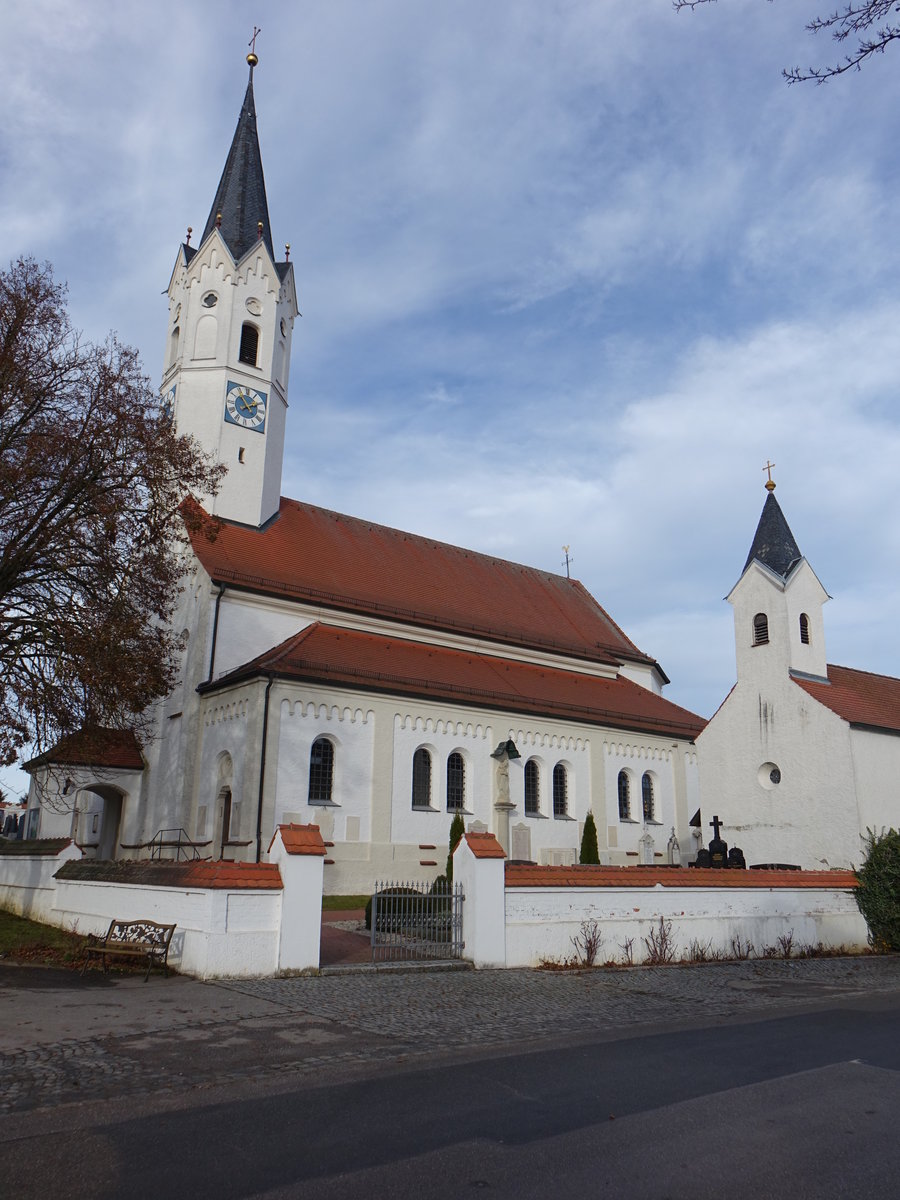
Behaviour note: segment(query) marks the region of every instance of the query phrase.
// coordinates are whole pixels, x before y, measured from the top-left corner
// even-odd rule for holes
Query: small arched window
[[[313,804],[332,804],[334,756],[334,747],[331,741],[323,737],[315,739],[311,748],[310,759],[308,803]]]
[[[766,613],[757,613],[753,619],[753,645],[760,645],[769,643],[768,624]]]
[[[524,807],[525,815],[536,816],[540,814],[540,780],[539,765],[536,760],[531,759],[526,762],[524,770],[524,786],[525,790]]]
[[[180,328],[177,324],[173,329],[170,336],[169,361],[170,366],[175,363],[178,354],[180,335]]]
[[[239,361],[245,364],[256,366],[257,362],[259,339],[259,331],[255,326],[249,323],[244,323],[242,327],[239,352]]]
[[[799,618],[800,638],[802,644],[809,646],[810,642],[809,617],[806,613],[801,613]]]
[[[465,764],[462,755],[454,750],[449,756],[447,762],[447,811],[462,811],[465,806]]]
[[[655,821],[655,802],[652,776],[648,773],[644,773],[642,777],[642,809],[644,821]]]
[[[619,772],[617,784],[619,820],[630,820],[630,793],[629,778],[627,772],[623,770]]]
[[[567,816],[568,797],[567,792],[567,772],[565,766],[560,763],[554,767],[552,783],[553,789],[553,816],[559,818]]]
[[[424,748],[418,748],[413,756],[412,773],[412,808],[429,808],[431,804],[432,768],[430,752]]]

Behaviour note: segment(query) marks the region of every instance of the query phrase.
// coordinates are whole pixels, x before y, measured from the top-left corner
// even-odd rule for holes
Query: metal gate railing
[[[418,883],[377,882],[372,899],[371,922],[371,945],[373,962],[405,960],[460,959],[465,945],[462,939],[462,908],[464,897],[462,885],[440,880],[432,887]]]

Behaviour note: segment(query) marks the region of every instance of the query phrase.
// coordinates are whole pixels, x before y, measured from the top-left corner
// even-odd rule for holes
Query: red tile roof
[[[31,760],[23,766],[26,771],[51,763],[63,765],[99,767],[142,771],[145,765],[140,746],[133,731],[96,728],[82,730],[62,738],[47,752]]]
[[[844,890],[857,887],[856,874],[847,870],[817,871],[790,870],[786,871],[725,870],[678,868],[588,866],[532,866],[507,863],[505,870],[506,887],[532,887],[651,888],[659,884],[665,887],[717,888],[834,888]]]
[[[794,676],[794,681],[810,695],[851,724],[900,732],[900,679],[828,664],[828,684]]]
[[[72,860],[61,867],[54,877],[62,879],[91,880],[143,886],[165,886],[181,888],[202,888],[238,890],[274,890],[283,888],[278,864],[217,861],[173,862],[138,860],[97,861],[93,860]]]
[[[212,580],[261,593],[289,597],[342,611],[368,615],[614,663],[622,659],[654,662],[637,648],[578,581],[282,497],[278,517],[261,531],[224,522],[212,541],[199,529],[190,533],[195,553]]]
[[[318,825],[282,824],[277,827],[286,851],[290,855],[317,855],[324,856],[326,852],[325,844],[321,836]],[[269,846],[270,852],[275,840],[274,835]]]
[[[504,859],[506,855],[501,845],[493,833],[485,832],[467,832],[464,837],[473,855],[478,858],[495,858]]]
[[[315,623],[278,646],[210,684],[201,685],[201,690],[211,690],[269,672],[279,677],[317,683],[331,682],[384,693],[430,698],[556,718],[561,717],[592,724],[694,739],[706,723],[699,717],[623,677],[604,678],[429,644]]]

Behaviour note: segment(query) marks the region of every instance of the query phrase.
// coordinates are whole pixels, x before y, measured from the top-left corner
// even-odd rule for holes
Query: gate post
[[[325,847],[317,825],[278,825],[269,847],[268,858],[278,864],[283,884],[279,939],[278,970],[318,970],[320,954],[321,916]]]
[[[476,967],[506,967],[505,926],[505,854],[501,845],[493,834],[468,832],[460,841],[453,856],[453,879],[463,885],[465,897],[462,908],[462,928],[464,944],[464,957],[471,960]]]

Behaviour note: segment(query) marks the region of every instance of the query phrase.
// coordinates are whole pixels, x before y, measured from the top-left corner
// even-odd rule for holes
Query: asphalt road
[[[833,999],[833,1005],[766,1019],[732,1017],[731,1023],[571,1040],[561,1045],[442,1054],[430,1065],[383,1062],[326,1070],[314,1077],[237,1080],[184,1094],[129,1096],[39,1109],[4,1117],[0,1164],[3,1195],[16,1198],[45,1197],[198,1197],[396,1198],[465,1197],[477,1192],[517,1200],[539,1197],[766,1198],[894,1197],[900,1194],[897,1118],[900,1106],[900,991]]]

